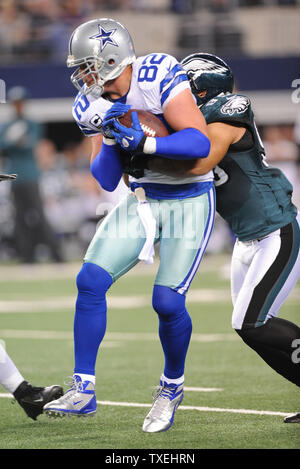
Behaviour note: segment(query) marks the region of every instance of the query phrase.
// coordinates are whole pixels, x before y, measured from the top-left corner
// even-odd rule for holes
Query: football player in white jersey
[[[70,78],[79,91],[73,107],[73,116],[80,127],[92,140],[91,172],[105,190],[113,191],[118,185],[125,170],[129,175],[130,190],[128,195],[106,218],[97,231],[86,253],[83,266],[77,277],[78,293],[74,323],[75,365],[72,385],[63,397],[44,408],[48,415],[93,415],[97,409],[95,393],[95,365],[99,346],[105,334],[106,322],[106,293],[112,284],[142,259],[150,263],[153,259],[153,244],[159,241],[160,262],[154,285],[152,304],[158,316],[160,339],[165,359],[165,363],[158,392],[143,425],[144,432],[166,431],[173,423],[175,411],[183,399],[184,367],[192,329],[191,319],[185,307],[185,296],[201,261],[213,227],[215,211],[215,198],[212,172],[191,179],[168,176],[138,166],[136,154],[143,153],[151,157],[158,154],[167,159],[193,159],[204,158],[209,154],[210,143],[207,137],[205,120],[192,95],[186,73],[174,57],[159,52],[136,58],[132,41],[128,32],[118,21],[103,18],[90,21],[79,26],[71,36],[67,66],[78,67]],[[136,113],[132,112],[132,128],[123,127],[117,119],[131,108],[152,112],[159,116],[171,130],[167,137],[145,137]]]
[[[5,350],[4,343],[2,344],[0,339],[0,384],[9,392],[13,395],[16,400],[24,410],[28,417],[36,420],[39,415],[43,413],[43,406],[47,403],[62,396],[63,390],[61,386],[55,385],[44,387],[36,387],[27,382],[10,357]],[[16,180],[17,174],[0,174],[0,181]]]

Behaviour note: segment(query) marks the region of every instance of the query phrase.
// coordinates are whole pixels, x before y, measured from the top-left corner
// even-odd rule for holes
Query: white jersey
[[[156,53],[140,57],[132,64],[133,70],[130,88],[126,96],[122,97],[119,101],[136,109],[148,111],[156,115],[162,116],[166,106],[173,98],[184,90],[191,88],[185,72],[182,67],[175,58],[166,54]],[[73,116],[83,133],[88,136],[93,136],[102,133],[102,123],[105,113],[114,103],[102,97],[98,98],[93,98],[90,94],[86,95],[79,93],[76,98],[73,107]],[[172,184],[186,184],[198,182],[213,181],[213,175],[212,171],[204,175],[183,178],[168,176],[145,169],[143,178],[136,179],[130,176],[130,182],[147,183]]]

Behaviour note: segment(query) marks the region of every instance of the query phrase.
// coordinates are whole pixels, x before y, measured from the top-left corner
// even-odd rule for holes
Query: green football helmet
[[[202,105],[214,97],[221,93],[231,92],[233,91],[234,81],[233,73],[227,64],[220,58],[214,55],[206,53],[194,53],[183,59],[181,63],[186,72],[189,79],[192,91],[196,98],[198,105]],[[197,96],[202,91],[207,91],[206,95],[202,97]]]

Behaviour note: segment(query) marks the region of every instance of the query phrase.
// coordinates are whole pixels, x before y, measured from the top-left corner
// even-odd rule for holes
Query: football
[[[169,135],[168,129],[162,121],[158,117],[151,113],[147,111],[142,110],[130,109],[128,112],[118,119],[121,124],[127,127],[131,127],[132,123],[131,116],[132,111],[136,111],[142,128],[146,136],[151,137],[163,137]]]

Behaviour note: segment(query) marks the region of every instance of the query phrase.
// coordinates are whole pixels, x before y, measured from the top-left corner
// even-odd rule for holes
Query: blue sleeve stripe
[[[89,134],[93,134],[98,132],[97,131],[89,128],[89,127],[86,126],[77,122],[77,124],[82,132],[89,135]]]
[[[82,95],[81,92],[78,92],[78,93],[75,98],[73,105],[73,108],[77,103],[79,99],[80,99]]]
[[[77,122],[78,126],[83,130],[93,130],[91,129],[87,126],[83,124],[82,124],[79,122]]]
[[[181,74],[174,78],[173,83],[172,81],[172,86],[169,86],[161,95],[161,105],[163,105],[166,100],[169,96],[172,90],[173,89],[180,83],[184,81],[188,81],[188,79],[185,73],[183,74]]]
[[[179,72],[175,74],[169,82],[163,87],[161,91],[161,96],[168,88],[172,87],[173,89],[173,84],[177,77],[179,76],[183,76],[187,81],[186,73],[183,71],[179,71]]]
[[[163,79],[160,84],[160,93],[162,93],[163,92],[165,87],[169,85],[170,83],[178,73],[186,73],[181,64],[176,64]]]
[[[88,130],[83,130],[83,133],[87,135],[99,134],[96,132],[91,130],[87,131]]]
[[[90,130],[83,128],[80,127],[80,130],[86,135],[91,135],[96,134],[100,133],[93,130]]]

